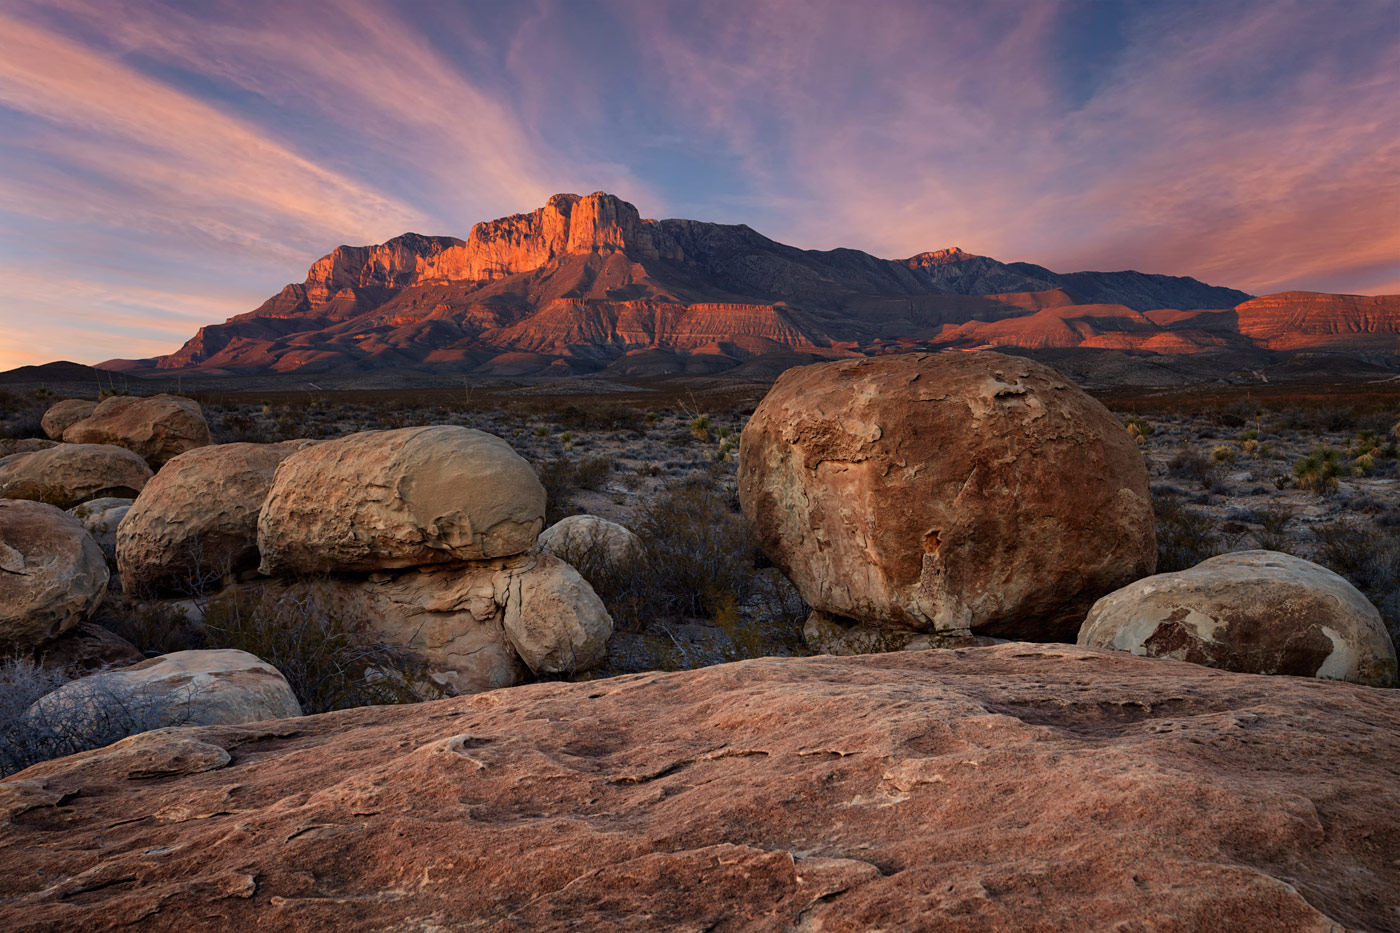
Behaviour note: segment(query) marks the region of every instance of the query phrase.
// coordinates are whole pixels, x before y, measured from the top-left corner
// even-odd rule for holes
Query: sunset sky
[[[376,243],[408,230],[465,237],[473,222],[537,208],[554,192],[607,190],[637,204],[643,215],[745,223],[773,238],[806,248],[857,247],[891,259],[946,246],[1065,271],[1125,269],[1186,275],[1260,294],[1294,288],[1375,294],[1400,292],[1400,3],[1395,0],[1263,0],[828,2],[817,0],[510,2],[0,0],[0,369],[57,359],[91,362],[172,352],[201,325],[252,309],[338,244]]]

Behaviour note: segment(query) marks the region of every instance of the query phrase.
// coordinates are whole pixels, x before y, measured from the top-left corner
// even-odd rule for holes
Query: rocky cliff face
[[[483,372],[595,372],[628,359],[627,373],[639,376],[637,354],[654,350],[652,374],[686,370],[686,357],[705,351],[707,372],[761,356],[799,351],[830,357],[855,355],[886,347],[1093,347],[1175,353],[1222,349],[1364,347],[1400,351],[1400,300],[1291,294],[1252,301],[1243,293],[1184,278],[1130,272],[1061,274],[1027,263],[1008,263],[950,248],[889,261],[855,250],[807,251],[777,243],[745,226],[642,218],[634,206],[605,192],[583,196],[561,193],[533,212],[478,223],[465,240],[408,233],[377,246],[339,247],[313,264],[304,282],[287,286],[255,311],[203,328],[177,352],[133,367],[292,372],[407,366]]]

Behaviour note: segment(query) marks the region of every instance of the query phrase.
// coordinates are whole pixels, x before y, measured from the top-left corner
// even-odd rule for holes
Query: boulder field
[[[405,707],[375,707],[253,725],[166,729],[30,768],[0,783],[0,899],[10,933],[60,929],[257,930],[936,930],[1379,931],[1400,930],[1400,693],[1303,678],[1251,676],[1073,645],[1007,645],[844,658],[763,659],[674,674],[649,673],[580,684],[546,683]]]
[[[116,396],[100,401],[87,416],[72,422],[62,432],[61,437],[67,443],[110,444],[126,448],[136,453],[156,469],[184,451],[211,444],[211,435],[199,404],[185,397],[161,394],[147,397]],[[49,409],[60,422],[67,416],[61,406],[71,404],[69,399]]]

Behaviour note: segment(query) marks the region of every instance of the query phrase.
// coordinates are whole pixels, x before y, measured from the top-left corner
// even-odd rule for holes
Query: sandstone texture
[[[85,722],[98,729],[106,713],[103,703],[114,701],[141,706],[153,716],[152,728],[185,725],[229,725],[302,716],[302,710],[285,679],[278,670],[250,653],[234,649],[180,651],[147,659],[128,667],[92,674],[69,683],[37,700],[25,715],[51,716],[60,713],[71,718],[79,731]]]
[[[586,553],[615,567],[624,566],[640,545],[640,540],[631,530],[622,525],[596,516],[579,514],[567,516],[544,530],[539,537],[539,546],[566,557],[581,553]]]
[[[326,442],[292,455],[280,465],[257,523],[263,573],[343,571],[368,571],[511,556],[531,548],[542,529],[546,495],[532,467],[502,439],[470,428],[441,425],[361,433]]]
[[[1395,649],[1377,609],[1348,581],[1322,566],[1288,554],[1254,549],[1212,557],[1188,570],[1145,577],[1096,601],[1077,636],[1080,644],[1123,650],[1145,656],[1170,658],[1245,673],[1310,676],[1392,688],[1398,681]]]
[[[795,368],[782,375],[741,432],[738,495],[761,545],[814,609],[871,625],[918,631],[979,634],[1036,640],[1071,640],[1093,600],[1155,569],[1155,540],[1148,476],[1142,455],[1123,427],[1103,406],[1054,371],[1030,360],[984,353],[895,355]]]
[[[233,443],[196,448],[171,459],[150,482],[135,501],[117,536],[116,555],[124,586],[141,590],[189,590],[228,574],[258,567],[257,522],[278,465],[287,457],[315,443],[310,441],[293,441],[275,444]]]
[[[152,470],[138,455],[122,447],[106,444],[60,444],[53,447],[27,453],[19,453],[0,459],[0,497],[42,500],[66,509],[93,499],[113,497],[134,498],[152,476]]]
[[[62,434],[64,442],[87,444],[112,444],[132,450],[157,469],[172,458],[188,450],[207,445],[211,442],[209,429],[199,405],[188,398],[162,394],[149,397],[114,396],[102,401],[89,416],[69,426]]]
[[[95,401],[82,399],[66,399],[56,403],[47,410],[41,420],[41,426],[45,434],[51,439],[58,441],[62,440],[64,431],[73,424],[90,416],[99,404]]]
[[[230,930],[682,930],[1231,931],[1237,933],[1400,929],[1400,694],[1335,682],[1254,677],[1077,646],[1014,645],[843,658],[764,659],[675,674],[650,673],[579,684],[546,683],[408,707],[358,708],[294,721],[150,732],[92,752],[40,764],[0,782],[0,895],[12,933],[57,929]]]
[[[360,576],[345,574],[307,582],[272,584],[295,596],[313,595],[323,599],[353,628],[374,633],[386,644],[410,648],[424,661],[431,679],[451,694],[473,693],[522,683],[530,672],[570,674],[590,670],[604,660],[614,623],[597,596],[572,567],[549,553],[537,550],[516,557],[456,565],[438,565]]]
[[[0,499],[0,652],[7,648],[32,648],[74,627],[94,611],[105,596],[109,573],[100,548],[76,520],[59,509],[41,502]]]
[[[5,438],[0,440],[0,458],[8,457],[15,454],[26,453],[57,447],[59,442],[37,438]]]
[[[105,497],[87,501],[69,510],[69,514],[79,521],[101,548],[106,559],[110,564],[115,562],[116,552],[117,529],[129,511],[135,499],[123,497]]]

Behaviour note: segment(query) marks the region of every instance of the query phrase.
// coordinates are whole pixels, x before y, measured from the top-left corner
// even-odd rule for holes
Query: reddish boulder
[[[30,649],[58,636],[87,618],[105,597],[109,574],[101,549],[75,518],[46,503],[23,500],[0,499],[0,655],[13,648]]]
[[[413,706],[362,708],[296,720],[148,733],[96,751],[40,764],[0,782],[0,896],[9,930],[204,929],[779,930],[1229,930],[1233,932],[1398,928],[1394,892],[1400,888],[1400,694],[1341,683],[1247,676],[1078,646],[1007,645],[844,658],[764,659],[675,674],[652,673],[578,684],[544,683]]]
[[[114,497],[134,499],[152,475],[151,469],[137,454],[118,446],[103,444],[59,444],[52,447],[26,453],[17,453],[0,460],[0,497],[41,501],[66,509],[94,499]]]
[[[210,432],[199,404],[185,397],[162,394],[149,397],[114,396],[101,402],[88,417],[74,423],[63,432],[62,439],[68,443],[111,444],[133,450],[156,469],[181,452],[211,444]]]
[[[1050,368],[1021,358],[983,352],[897,355],[792,368],[780,377],[741,433],[739,497],[764,549],[814,609],[867,624],[918,631],[959,632],[1038,640],[1071,640],[1094,599],[1154,570],[1156,555],[1148,476],[1142,455],[1124,428],[1103,406]]]
[[[73,424],[90,416],[97,407],[98,402],[84,399],[66,399],[56,403],[47,410],[41,420],[41,427],[47,436],[56,441],[62,440],[64,431]]]

